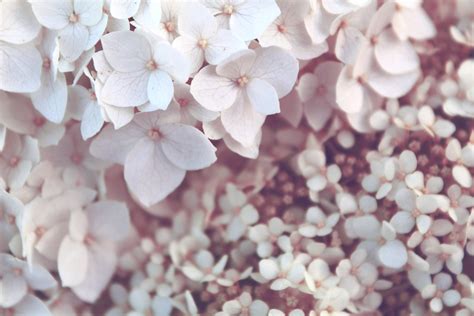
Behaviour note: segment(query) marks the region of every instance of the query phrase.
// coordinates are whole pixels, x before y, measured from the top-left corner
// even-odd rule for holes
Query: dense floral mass
[[[159,0],[0,0],[0,316],[159,316],[174,315],[263,316],[428,315],[474,316],[474,4],[469,0]]]

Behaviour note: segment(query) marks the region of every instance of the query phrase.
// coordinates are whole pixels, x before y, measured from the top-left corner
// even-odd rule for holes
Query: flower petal
[[[145,70],[140,70],[138,71],[125,73],[119,72],[113,72],[108,78],[100,94],[99,98],[104,102],[119,107],[132,107],[142,105],[148,101],[147,89],[150,73]]]
[[[127,156],[125,163],[124,174],[126,182],[132,193],[136,195],[139,201],[146,206],[150,206],[162,200],[176,189],[180,185],[184,178],[186,172],[172,163],[166,156],[161,148],[161,146],[150,139],[142,139],[135,145]]]
[[[151,104],[155,106],[158,109],[165,110],[168,106],[173,96],[174,90],[173,83],[169,75],[163,71],[158,70],[151,73],[148,82],[147,90],[147,94]]]
[[[278,113],[280,112],[280,108],[279,103],[278,96],[273,86],[268,83],[264,80],[255,78],[250,81],[246,87],[246,91],[250,102],[256,111],[262,114],[267,115]]]
[[[117,32],[113,32],[103,36],[101,40],[105,57],[110,64],[115,70],[123,72],[131,72],[145,69],[146,65],[152,58],[152,53],[150,45],[147,39],[139,33],[130,31],[119,31]]]
[[[215,153],[216,149],[208,139],[198,130],[194,127],[182,124],[166,124],[161,126],[160,127],[160,132],[163,133],[163,137],[161,141],[161,147],[166,157],[175,165],[184,170],[197,170],[205,168],[209,166],[217,160]]]
[[[408,257],[406,249],[403,243],[396,239],[387,242],[381,247],[378,252],[378,256],[381,262],[386,266],[390,268],[398,269],[404,266],[407,262]]]
[[[191,92],[194,98],[205,108],[212,111],[222,111],[231,107],[234,103],[239,92],[239,88],[234,81],[227,78],[219,76],[216,72],[216,68],[213,66],[206,66],[197,73],[191,84]]]
[[[58,256],[58,270],[63,286],[68,287],[76,286],[83,282],[86,277],[88,268],[87,264],[88,260],[88,252],[86,246],[81,242],[75,241],[68,236],[66,236],[60,245]]]

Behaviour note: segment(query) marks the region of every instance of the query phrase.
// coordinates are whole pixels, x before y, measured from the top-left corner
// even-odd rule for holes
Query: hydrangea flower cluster
[[[468,0],[437,1],[401,0],[5,0],[0,1],[0,315],[65,316],[152,316],[183,315],[254,316],[437,315],[474,316],[474,5]]]

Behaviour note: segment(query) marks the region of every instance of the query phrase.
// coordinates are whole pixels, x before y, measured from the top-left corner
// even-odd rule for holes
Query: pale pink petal
[[[212,111],[220,111],[230,108],[235,101],[239,92],[238,86],[234,81],[227,78],[219,76],[216,72],[216,68],[213,66],[206,66],[195,76],[191,84],[191,92],[194,98],[205,108]]]
[[[215,35],[208,40],[208,45],[205,51],[205,57],[208,62],[213,65],[216,65],[232,54],[240,50],[246,49],[247,47],[244,42],[238,39],[230,30],[219,29]]]
[[[208,139],[198,130],[191,126],[180,124],[167,124],[160,126],[160,131],[163,135],[161,142],[163,152],[170,162],[182,169],[187,170],[196,170],[208,167],[217,160],[215,153],[216,149]]]
[[[378,36],[377,44],[375,46],[374,52],[377,60],[382,69],[392,74],[402,74],[416,70],[419,66],[419,58],[415,50],[409,41],[401,41],[391,29],[387,29]]]
[[[243,145],[248,146],[252,145],[265,120],[265,116],[255,111],[251,104],[244,95],[238,97],[236,102],[228,109],[222,112],[221,117],[222,123],[227,132],[237,141]]]
[[[3,90],[13,92],[32,92],[37,90],[41,84],[41,79],[42,59],[38,50],[34,47],[30,45],[18,45],[12,46],[0,41],[0,65],[3,65],[0,69],[0,89]]]
[[[382,263],[386,266],[391,268],[396,269],[403,267],[407,262],[407,252],[405,247],[403,243],[396,239],[387,242],[379,249],[378,253],[378,257]]]
[[[266,48],[258,48],[255,50],[256,56],[252,69],[249,75],[266,81],[274,87],[277,93],[279,98],[283,97],[289,93],[295,83],[299,68],[297,59],[284,50],[278,47],[268,47]]]
[[[104,200],[89,205],[86,210],[86,214],[89,222],[89,232],[96,238],[102,240],[108,240],[117,241],[123,239],[128,235],[130,228],[130,218],[128,210],[125,204],[115,201]]]
[[[84,25],[88,26],[92,26],[96,24],[101,20],[103,13],[103,0],[92,1],[90,0],[74,0],[74,13],[79,16],[79,22]]]
[[[86,277],[88,268],[87,264],[88,260],[88,251],[86,247],[82,242],[74,241],[68,236],[66,236],[60,245],[58,256],[58,270],[63,286],[76,286],[83,282]]]
[[[124,164],[128,153],[138,141],[146,136],[146,131],[133,122],[115,131],[111,125],[106,126],[96,138],[92,142],[90,148],[90,153],[94,156],[101,159],[118,163]]]
[[[17,315],[40,316],[47,316],[52,315],[45,303],[36,297],[28,293],[25,298],[19,303],[14,308]]]
[[[66,61],[72,62],[78,59],[80,55],[84,52],[86,48],[88,43],[89,33],[87,27],[79,23],[71,23],[59,32],[58,41],[61,54]]]
[[[127,184],[132,193],[137,196],[140,202],[147,206],[150,206],[162,200],[177,188],[183,181],[186,171],[174,165],[166,156],[160,146],[150,139],[142,139],[134,146],[127,156],[125,163],[124,174]]]
[[[263,32],[281,13],[279,8],[274,0],[248,0],[248,1],[240,3],[236,12],[230,16],[229,26],[233,33],[243,40],[246,41],[254,39],[260,36]]]
[[[72,288],[73,292],[83,301],[90,303],[95,302],[107,285],[115,271],[117,260],[116,254],[113,245],[106,243],[93,243],[89,248],[88,262],[86,263],[87,267],[87,274],[85,280],[79,285]]]
[[[60,123],[64,118],[68,96],[68,92],[66,80],[64,74],[59,73],[55,81],[47,71],[43,71],[42,77],[42,84],[39,90],[31,94],[31,99],[35,108],[50,121],[56,123]]]
[[[0,284],[0,306],[7,308],[11,307],[15,305],[22,300],[22,299],[27,293],[28,288],[25,280],[22,275],[17,275],[13,273],[8,273],[3,275]]]
[[[4,1],[0,3],[0,40],[14,44],[21,44],[26,43],[34,39],[38,34],[41,27],[37,21],[32,11],[31,7],[27,2],[19,1]]]
[[[124,31],[110,33],[102,37],[101,42],[103,47],[103,51],[106,59],[114,69],[123,72],[131,72],[145,69],[146,65],[152,58],[152,53],[150,45],[146,38],[137,32]]]
[[[279,103],[278,96],[273,86],[264,80],[254,78],[247,84],[246,89],[247,95],[250,102],[256,111],[264,115],[268,115],[273,114],[280,112],[280,108]]]
[[[174,93],[174,89],[172,81],[169,75],[163,71],[157,70],[152,72],[149,78],[148,83],[147,90],[147,94],[151,104],[158,109],[165,110],[168,106],[172,98]]]
[[[344,111],[348,113],[355,113],[359,112],[362,108],[364,99],[364,88],[356,79],[352,77],[352,71],[350,66],[345,66],[342,70],[337,81],[336,86],[336,100],[339,107]]]
[[[148,101],[147,89],[150,73],[145,70],[140,70],[138,71],[125,73],[121,72],[114,72],[110,75],[101,91],[99,98],[105,102],[118,107],[132,107],[141,105]]]
[[[70,23],[69,18],[73,11],[73,2],[71,1],[53,0],[55,1],[31,0],[32,9],[36,17],[41,24],[46,27],[50,29],[59,30],[64,28]]]

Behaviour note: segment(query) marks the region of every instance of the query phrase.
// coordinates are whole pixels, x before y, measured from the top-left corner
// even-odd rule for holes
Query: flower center
[[[164,23],[165,29],[170,33],[175,31],[175,26],[173,22],[169,21]]]
[[[75,164],[80,164],[83,158],[79,153],[73,153],[70,158],[71,158],[71,161]]]
[[[148,135],[151,139],[156,141],[157,140],[159,139],[161,135],[159,131],[160,130],[158,130],[154,128],[153,128],[148,131]]]
[[[237,79],[237,83],[242,87],[246,85],[249,81],[248,77],[244,75],[242,76],[241,77]]]
[[[151,71],[156,70],[158,67],[155,61],[153,60],[151,60],[147,62],[146,67],[148,69]]]
[[[92,236],[88,235],[86,235],[84,239],[84,244],[89,245],[91,245],[94,240]]]
[[[40,226],[35,229],[35,233],[37,236],[38,237],[42,237],[46,231],[46,229],[44,227]]]
[[[18,164],[20,160],[21,159],[17,156],[15,156],[11,158],[9,162],[11,167],[16,167]]]
[[[316,90],[316,94],[319,96],[325,95],[327,90],[325,86],[323,85],[319,85],[321,86],[318,86]]]
[[[71,23],[75,23],[78,22],[79,18],[79,16],[77,14],[73,13],[69,16],[69,20]]]
[[[45,57],[43,60],[43,65],[42,63],[43,68],[48,69],[50,69],[51,63],[49,58]]]
[[[40,127],[44,125],[45,123],[45,119],[42,117],[38,116],[33,119],[33,121],[34,125],[38,127]]]
[[[223,9],[223,13],[227,15],[232,15],[232,14],[234,11],[234,7],[232,5],[228,4],[227,4],[225,5],[224,5]]]
[[[202,48],[203,49],[205,49],[208,45],[208,41],[205,39],[200,39],[198,42],[198,46]]]
[[[183,107],[188,105],[189,104],[189,100],[184,98],[179,98],[177,101],[179,105]]]
[[[278,32],[283,33],[287,32],[286,31],[286,27],[283,25],[277,25],[277,28]]]

